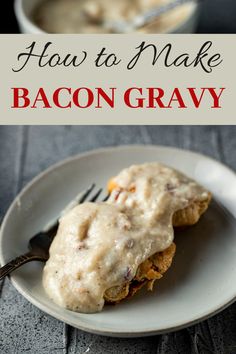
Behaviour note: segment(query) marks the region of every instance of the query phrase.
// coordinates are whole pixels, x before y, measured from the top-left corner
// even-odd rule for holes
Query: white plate
[[[176,330],[206,318],[220,311],[234,301],[236,294],[236,224],[234,217],[230,217],[213,203],[210,208],[197,225],[176,236],[177,252],[172,266],[164,277],[156,284],[154,292],[141,292],[135,297],[116,306],[106,306],[103,312],[96,314],[79,314],[60,308],[49,300],[41,286],[42,264],[36,262],[27,264],[15,272],[11,278],[14,285],[22,295],[39,308],[49,314],[75,327],[91,332],[113,336],[141,336]],[[124,147],[103,149],[76,156],[54,166],[34,179],[21,193],[11,206],[4,220],[1,232],[1,247],[0,260],[2,265],[11,259],[25,251],[28,239],[61,210],[79,191],[87,187],[90,183],[95,181],[97,185],[105,187],[107,180],[121,169],[131,164],[152,161],[159,161],[179,169],[211,190],[216,198],[236,217],[236,175],[225,166],[207,157],[194,153],[173,148],[153,146],[130,146]]]

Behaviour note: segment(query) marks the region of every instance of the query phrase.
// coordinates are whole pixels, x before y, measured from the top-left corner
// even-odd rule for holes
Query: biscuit
[[[106,303],[118,303],[123,299],[132,297],[136,292],[146,285],[148,290],[152,290],[155,281],[161,279],[164,273],[170,268],[176,250],[176,246],[173,242],[166,250],[157,253],[150,257],[139,266],[136,273],[135,277],[131,281],[126,283],[121,286],[112,287],[105,292],[104,297]]]
[[[129,282],[121,286],[114,287],[107,290],[104,295],[105,301],[108,303],[118,303],[123,299],[131,297],[141,288],[146,285],[148,290],[152,290],[155,281],[161,279],[164,273],[168,270],[172,263],[173,258],[175,254],[176,248],[175,244],[173,242],[172,245],[162,252],[159,252],[150,257],[138,267],[135,277]],[[204,199],[199,199],[197,198],[190,202],[188,206],[182,209],[176,211],[173,215],[172,223],[175,228],[191,226],[197,223],[202,215],[207,209],[211,200],[211,193],[207,191]],[[123,190],[116,182],[113,177],[108,183],[108,190],[109,194],[115,190],[119,194]],[[128,192],[135,193],[134,187],[131,191],[130,188]]]

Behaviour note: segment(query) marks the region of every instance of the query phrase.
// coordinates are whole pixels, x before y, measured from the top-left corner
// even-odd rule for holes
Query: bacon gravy
[[[101,311],[104,305],[104,293],[109,289],[115,286],[119,286],[133,279],[140,264],[156,253],[165,250],[172,244],[174,236],[172,221],[173,214],[196,201],[202,201],[208,198],[209,192],[194,181],[176,170],[157,163],[148,163],[141,165],[135,165],[122,171],[113,181],[119,188],[114,188],[108,201],[104,203],[85,203],[76,207],[61,218],[58,232],[52,243],[50,250],[50,257],[44,269],[43,276],[43,285],[49,297],[59,305],[74,311],[88,313]]]

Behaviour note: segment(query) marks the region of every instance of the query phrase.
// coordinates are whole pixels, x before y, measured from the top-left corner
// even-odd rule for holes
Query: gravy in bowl
[[[112,33],[110,29],[105,28],[103,24],[107,21],[116,21],[129,20],[138,15],[159,5],[169,2],[169,0],[44,0],[37,5],[32,14],[33,21],[44,31],[50,33],[85,33],[89,34],[98,33]],[[159,17],[158,20],[154,21],[148,25],[137,30],[141,33],[164,33],[169,32],[174,28],[179,26],[191,16],[196,9],[196,1],[191,2],[180,6]]]

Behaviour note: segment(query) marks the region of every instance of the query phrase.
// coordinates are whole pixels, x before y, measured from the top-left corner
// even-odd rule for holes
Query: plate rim
[[[153,149],[170,151],[171,150],[189,154],[196,157],[201,157],[215,163],[220,167],[223,168],[236,178],[236,172],[225,164],[207,155],[192,150],[166,145],[144,144],[130,144],[126,145],[110,146],[92,149],[81,153],[76,154],[61,160],[49,166],[30,180],[15,197],[13,200],[4,216],[0,229],[0,261],[1,265],[5,265],[2,244],[5,226],[11,213],[17,202],[25,192],[29,191],[34,185],[38,181],[42,179],[53,171],[61,167],[78,159],[87,157],[98,154],[120,150],[120,151],[130,149],[128,150],[143,149]],[[236,288],[235,293],[226,303],[222,303],[222,306],[218,306],[201,316],[180,324],[163,328],[164,329],[155,329],[126,331],[110,329],[106,327],[102,327],[100,323],[99,327],[88,324],[85,326],[78,321],[78,325],[67,319],[65,320],[58,312],[57,314],[46,305],[35,299],[23,289],[22,289],[14,275],[10,275],[11,282],[18,292],[31,303],[45,313],[59,320],[83,331],[100,335],[114,337],[142,337],[173,332],[193,325],[214,316],[235,302],[236,298]]]

